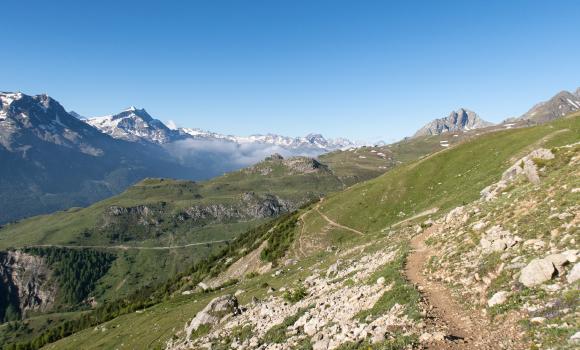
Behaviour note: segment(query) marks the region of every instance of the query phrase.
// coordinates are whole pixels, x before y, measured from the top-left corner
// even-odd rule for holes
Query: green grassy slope
[[[548,124],[530,128],[499,131],[476,137],[471,141],[434,154],[428,157],[397,168],[380,177],[351,187],[342,192],[329,196],[320,210],[339,223],[354,227],[362,231],[378,231],[394,223],[432,208],[447,209],[478,198],[480,190],[499,179],[503,170],[507,169],[516,158],[536,146],[552,147],[578,141],[580,133],[580,117],[574,116]]]
[[[469,132],[462,132],[416,138],[407,138],[403,140],[392,144],[381,146],[364,147],[340,151],[331,152],[320,156],[319,160],[325,164],[348,186],[377,177],[389,170],[401,164],[416,160],[427,155],[446,148],[440,144],[446,143],[452,146],[476,136],[475,131]]]
[[[328,196],[320,207],[321,211],[337,222],[364,231],[366,235],[347,235],[348,239],[326,239],[327,244],[336,245],[344,251],[353,246],[364,244],[367,250],[380,249],[393,244],[405,245],[406,237],[386,237],[381,232],[384,228],[428,209],[439,207],[441,212],[479,197],[479,191],[499,178],[502,172],[521,156],[539,146],[552,147],[580,141],[580,116],[576,115],[550,124],[524,129],[499,131],[485,135],[407,165],[399,167],[378,178],[351,187],[342,192]],[[87,329],[49,346],[53,349],[82,348],[121,348],[160,347],[213,297],[241,289],[246,291],[240,299],[242,304],[247,303],[252,296],[260,297],[266,294],[266,286],[273,286],[277,289],[283,286],[290,286],[306,276],[306,268],[317,262],[323,272],[336,258],[336,254],[322,245],[319,251],[303,258],[293,267],[289,268],[277,279],[268,273],[207,294],[177,297],[139,313],[129,314],[104,324],[98,329]],[[301,216],[309,234],[316,235],[325,225],[311,207],[308,215]],[[340,228],[332,227],[326,235],[330,237],[340,237],[344,234]],[[376,312],[382,312],[379,305],[375,305]],[[293,237],[299,239],[299,228]]]
[[[342,188],[340,181],[330,172],[323,168],[316,171],[296,171],[276,160],[268,160],[253,167],[235,172],[204,182],[197,183],[188,181],[161,179],[149,179],[142,181],[119,195],[82,209],[77,208],[62,212],[30,218],[15,224],[7,225],[0,230],[0,249],[4,248],[40,244],[85,245],[112,245],[122,243],[129,245],[152,246],[165,246],[192,243],[212,239],[230,238],[234,235],[247,229],[247,225],[235,225],[239,220],[224,220],[218,223],[176,219],[177,215],[185,209],[194,206],[208,206],[213,204],[232,205],[242,202],[241,196],[246,192],[252,192],[258,196],[269,194],[277,196],[298,206],[303,203],[332,191]],[[113,206],[126,207],[146,206],[154,212],[155,226],[155,234],[141,235],[136,239],[124,240],[112,240],[106,236],[107,229],[98,229],[105,224],[107,210]],[[221,231],[228,232],[228,235],[215,236]],[[137,230],[134,226],[126,230]]]

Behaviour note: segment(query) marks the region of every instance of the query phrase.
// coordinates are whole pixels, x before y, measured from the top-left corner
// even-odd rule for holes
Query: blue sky
[[[254,0],[208,1],[10,1],[2,5],[2,47],[0,51],[0,90],[37,94],[45,92],[62,102],[66,107],[87,116],[110,114],[131,105],[143,107],[160,120],[174,120],[179,125],[241,135],[271,132],[295,136],[313,132],[362,140],[394,140],[410,134],[430,119],[447,115],[449,111],[463,106],[472,109],[488,120],[499,121],[506,117],[522,114],[534,104],[564,89],[570,90],[580,86],[580,39],[578,35],[579,1],[474,1]]]

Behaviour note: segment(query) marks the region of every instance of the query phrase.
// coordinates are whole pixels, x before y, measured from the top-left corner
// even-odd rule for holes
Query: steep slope
[[[86,205],[119,192],[136,181],[147,176],[172,176],[190,178],[196,173],[195,169],[187,168],[169,159],[165,150],[151,145],[139,145],[114,139],[100,132],[66,112],[58,102],[46,95],[29,96],[21,93],[0,93],[0,160],[2,164],[0,168],[0,223],[28,216],[76,206]],[[203,170],[195,175],[204,175]]]
[[[514,163],[502,176],[502,180],[483,191],[481,199],[455,209],[446,216],[435,222],[426,242],[429,248],[424,267],[424,286],[443,287],[466,313],[472,313],[471,322],[459,321],[461,329],[483,331],[493,327],[502,328],[516,338],[524,331],[524,343],[532,342],[539,348],[573,349],[575,345],[574,336],[580,326],[577,318],[580,272],[580,242],[576,241],[580,227],[580,162],[580,144],[556,148],[552,151],[540,148]],[[482,311],[493,316],[492,324],[480,316]],[[517,322],[525,325],[518,331]]]
[[[539,103],[534,106],[527,112],[517,119],[529,122],[538,123],[542,123],[550,121],[580,110],[580,88],[575,92],[561,91],[547,101]]]
[[[448,132],[452,132],[470,130],[487,127],[493,125],[493,124],[482,119],[474,112],[463,108],[451,112],[447,117],[434,120],[424,126],[415,133],[413,137],[433,135],[437,135]]]
[[[531,151],[540,147],[550,148],[578,142],[580,133],[580,116],[574,116],[537,127],[500,131],[483,135],[388,172],[384,175],[332,195],[261,231],[268,242],[268,253],[259,253],[264,260],[277,255],[275,250],[283,253],[272,271],[262,274],[256,269],[240,280],[231,281],[220,288],[203,293],[190,290],[205,275],[197,273],[182,279],[173,298],[137,314],[127,314],[104,324],[95,331],[93,327],[56,343],[50,348],[99,347],[157,347],[181,348],[216,342],[215,346],[286,348],[297,346],[320,348],[335,348],[339,346],[354,348],[388,348],[421,347],[429,345],[453,348],[479,343],[472,338],[458,339],[446,318],[431,317],[430,299],[423,300],[416,289],[407,281],[403,273],[403,266],[409,255],[409,240],[424,229],[416,223],[424,223],[423,227],[439,223],[453,208],[479,200],[481,190],[501,179],[502,173]],[[220,272],[243,254],[261,246],[260,241],[250,235],[253,245],[234,250],[233,260],[225,256],[217,261]],[[500,341],[510,348],[518,348],[519,337],[504,336],[485,339],[487,348]],[[457,209],[450,217],[459,217]],[[571,176],[562,176],[563,180],[569,181]]]

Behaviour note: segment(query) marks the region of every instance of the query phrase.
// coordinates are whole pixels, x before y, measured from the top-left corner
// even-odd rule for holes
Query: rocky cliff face
[[[0,252],[0,320],[5,321],[18,315],[24,315],[31,311],[37,311],[44,312],[50,310],[54,304],[57,288],[52,278],[53,273],[48,266],[44,258],[18,251]]]

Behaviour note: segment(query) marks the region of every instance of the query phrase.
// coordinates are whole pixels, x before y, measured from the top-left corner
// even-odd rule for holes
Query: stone
[[[472,225],[472,229],[476,231],[480,231],[484,229],[486,225],[486,223],[482,221],[478,221]]]
[[[326,273],[326,277],[328,278],[333,277],[337,275],[339,271],[340,260],[338,260],[338,261],[331,265],[328,269]]]
[[[573,344],[580,344],[580,331],[578,332],[577,332],[569,338],[569,342]]]
[[[546,318],[542,317],[532,317],[534,318],[530,319],[530,322],[538,324],[542,324],[543,323],[546,321]]]
[[[376,283],[380,285],[384,285],[386,280],[385,279],[385,278],[381,276],[381,277],[378,278],[376,282]]]
[[[568,265],[568,260],[566,256],[563,254],[553,254],[546,256],[544,259],[551,262],[554,266],[558,272],[559,276],[560,275],[564,272],[564,267],[567,263]]]
[[[420,343],[427,343],[431,341],[431,337],[432,337],[430,333],[424,333],[420,335],[419,340]]]
[[[545,259],[534,259],[525,267],[521,270],[521,274],[519,280],[523,285],[527,287],[531,287],[539,285],[551,279],[555,275],[556,271],[553,263]]]
[[[310,337],[317,333],[318,320],[314,319],[310,319],[304,326],[304,333]]]
[[[439,331],[432,333],[432,339],[435,341],[443,341],[445,338],[445,333],[440,331]]]
[[[313,344],[312,349],[315,350],[327,350],[329,347],[329,342],[327,339],[323,339],[318,341],[317,341]]]
[[[506,291],[500,291],[496,293],[488,300],[487,304],[490,308],[496,305],[500,305],[505,303],[510,293]]]
[[[568,250],[561,253],[561,254],[565,256],[569,263],[576,263],[578,259],[578,250]]]
[[[579,280],[580,278],[580,263],[576,263],[568,274],[567,277],[568,284],[569,283],[573,283]]]
[[[187,330],[189,335],[196,330],[202,325],[209,324],[214,324],[227,315],[235,315],[241,312],[239,308],[237,299],[231,295],[225,295],[213,299],[204,309],[197,314],[191,322]]]

